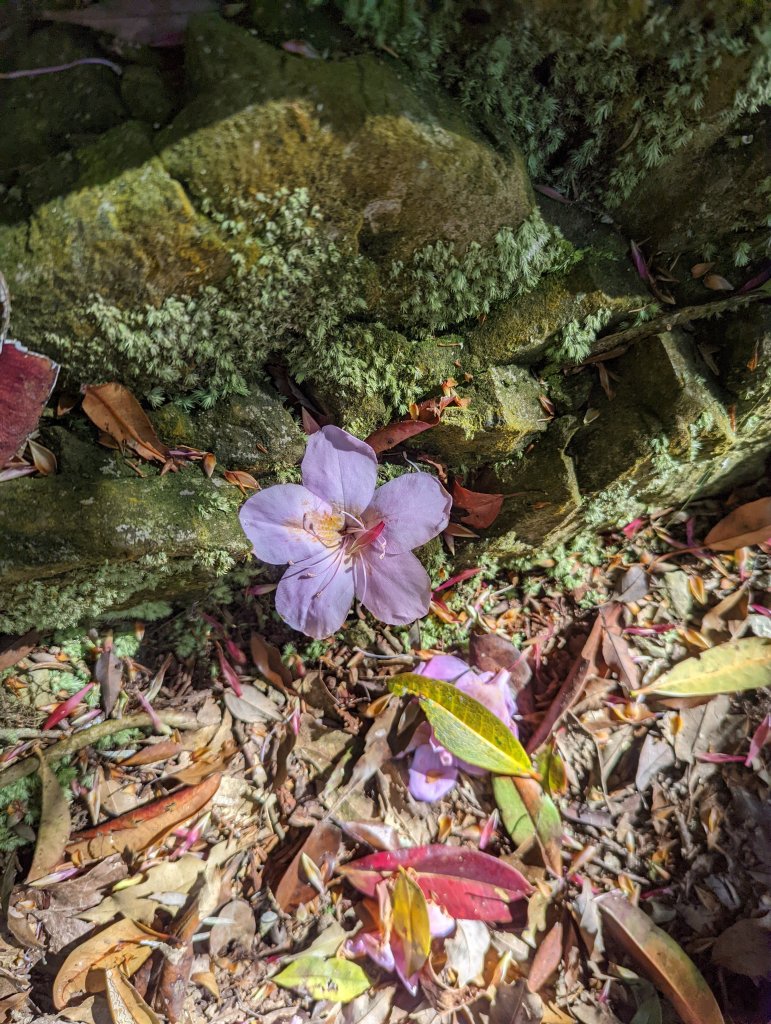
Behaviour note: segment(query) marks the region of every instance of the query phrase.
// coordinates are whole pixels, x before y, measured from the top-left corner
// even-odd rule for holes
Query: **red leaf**
[[[375,431],[365,439],[365,443],[369,444],[377,454],[389,450],[398,444],[429,429],[436,424],[410,419],[392,423]]]
[[[457,919],[512,922],[511,903],[531,893],[532,887],[521,873],[504,861],[477,850],[436,844],[376,853],[344,866],[340,870],[357,889],[368,896],[375,896],[377,884],[401,868],[412,868],[418,884],[426,897],[441,905],[449,915]]]
[[[17,342],[8,340],[0,346],[0,470],[6,464],[36,427],[44,407],[56,382],[59,367],[46,356],[29,351]]]
[[[462,486],[456,479],[453,484],[452,495],[454,504],[466,510],[468,514],[462,517],[460,521],[475,528],[482,529],[489,527],[500,513],[504,497],[504,494],[491,494],[472,491]]]
[[[563,936],[563,924],[558,920],[538,945],[527,981],[527,987],[530,992],[535,993],[540,991],[557,969],[562,958]]]
[[[437,586],[433,591],[433,596],[449,588],[474,576],[483,571],[480,567],[466,569]]]

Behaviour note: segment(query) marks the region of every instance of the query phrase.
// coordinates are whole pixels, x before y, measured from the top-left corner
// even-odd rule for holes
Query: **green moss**
[[[473,242],[460,257],[449,244],[440,242],[428,245],[414,254],[409,262],[395,261],[390,270],[391,285],[403,295],[397,312],[403,322],[430,330],[439,330],[461,323],[471,317],[487,313],[495,302],[526,294],[534,288],[545,274],[564,272],[581,257],[556,228],[545,222],[537,208],[518,229],[503,227],[497,233],[492,246],[485,247]]]

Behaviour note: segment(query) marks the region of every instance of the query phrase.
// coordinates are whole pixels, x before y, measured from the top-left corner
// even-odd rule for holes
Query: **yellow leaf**
[[[342,1003],[348,1003],[370,987],[370,980],[359,965],[350,961],[340,958],[323,959],[317,956],[305,956],[296,960],[271,979],[281,987],[295,989],[315,1000],[326,1000]]]
[[[393,677],[389,682],[389,688],[398,695],[410,694],[418,697],[426,716],[433,728],[437,741],[453,754],[471,764],[501,775],[529,775],[533,769],[527,753],[508,727],[490,710],[449,683],[411,673],[405,673]]]
[[[719,645],[703,652],[697,657],[686,659],[637,693],[673,697],[698,697],[737,692],[771,685],[771,640],[759,637],[749,637]]]
[[[401,867],[394,886],[392,897],[392,926],[393,932],[400,942],[403,950],[406,976],[411,977],[421,969],[428,957],[431,945],[429,914],[425,897],[420,887]]]

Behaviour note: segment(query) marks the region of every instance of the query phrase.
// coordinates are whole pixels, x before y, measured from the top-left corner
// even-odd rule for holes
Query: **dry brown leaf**
[[[771,539],[771,498],[766,497],[740,506],[719,522],[710,531],[704,541],[705,545],[717,551],[733,551],[742,547],[763,543]]]
[[[90,937],[70,954],[63,963],[54,982],[52,995],[55,1007],[60,1010],[75,996],[81,993],[102,991],[105,986],[105,971],[120,966],[128,976],[134,973],[151,954],[153,948],[138,944],[152,937],[163,937],[128,920],[123,919]]]
[[[100,686],[101,703],[106,717],[110,716],[119,695],[121,688],[123,668],[123,660],[116,655],[113,648],[112,640],[108,640],[98,658],[94,667],[94,676]]]
[[[703,262],[695,264],[691,268],[691,272],[692,278],[697,279],[702,277],[710,271],[715,266],[714,262]]]
[[[315,888],[308,883],[301,864],[303,852],[318,868],[323,869],[324,862],[336,860],[342,838],[340,830],[329,821],[322,820],[315,825],[289,865],[275,891],[276,902],[283,911],[291,913],[301,905],[315,898],[318,894]]]
[[[265,679],[284,693],[289,692],[292,680],[291,674],[287,666],[283,663],[279,649],[274,645],[267,642],[258,634],[252,633],[250,639],[250,651],[254,665]]]
[[[676,942],[653,922],[644,912],[617,893],[609,893],[597,898],[606,935],[621,947],[636,965],[669,1000],[685,1024],[725,1024],[714,996],[700,972]]]
[[[114,1024],[161,1024],[160,1018],[155,1013],[145,1002],[131,983],[120,970],[110,968],[105,971],[105,984],[108,1003]]]
[[[168,448],[159,439],[151,422],[135,398],[128,389],[116,383],[84,387],[83,410],[98,428],[145,459],[165,463],[168,457]]]
[[[71,830],[71,820],[68,802],[58,780],[44,757],[40,756],[38,772],[42,789],[42,804],[40,822],[33,860],[26,881],[31,882],[48,874],[62,861]]]
[[[746,630],[749,615],[750,595],[748,588],[744,586],[726,597],[704,615],[700,628],[700,633],[713,645],[722,641],[739,638]]]
[[[221,781],[221,775],[215,774],[197,785],[182,789],[171,795],[143,805],[133,811],[106,822],[94,828],[77,833],[66,850],[74,860],[82,862],[97,860],[116,852],[137,852],[160,838],[204,807],[215,794]]]
[[[563,926],[561,921],[557,921],[538,945],[527,980],[527,988],[532,993],[539,992],[544,986],[557,969],[562,958],[563,936]]]
[[[703,278],[703,282],[706,287],[711,290],[733,291],[734,287],[729,281],[720,275],[713,273],[709,273]]]

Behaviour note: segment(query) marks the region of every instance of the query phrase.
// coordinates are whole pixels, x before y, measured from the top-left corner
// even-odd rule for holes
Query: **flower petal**
[[[335,426],[326,426],[309,437],[301,468],[304,486],[337,509],[343,509],[360,517],[370,502],[374,493],[377,471],[377,458],[373,449],[363,441]]]
[[[429,577],[417,557],[409,552],[395,555],[381,554],[373,547],[363,549],[354,561],[356,595],[373,615],[383,622],[394,625],[407,624],[426,615],[429,608],[431,592]]]
[[[430,802],[436,802],[452,790],[457,780],[458,770],[454,765],[445,764],[440,754],[435,751],[430,743],[422,745],[416,749],[409,770],[409,791],[415,799]]]
[[[321,499],[304,487],[296,484],[270,486],[254,494],[242,505],[239,516],[243,530],[252,545],[257,558],[268,564],[280,564],[299,561],[324,552],[324,545],[303,526],[306,517],[316,517],[333,514],[331,508]]]
[[[451,655],[436,655],[415,669],[415,673],[441,680],[456,683],[466,676],[470,676],[473,680],[484,677],[477,675],[476,671],[459,658]],[[485,673],[484,678],[491,678],[493,673]]]
[[[421,546],[440,534],[448,525],[452,498],[436,478],[427,473],[415,472],[402,475],[388,482],[376,490],[365,516],[367,526],[381,521],[385,522],[385,529],[382,536],[386,543],[386,551],[390,554],[403,553]]]
[[[279,614],[291,627],[317,639],[325,638],[340,629],[352,604],[354,593],[353,574],[350,563],[343,562],[342,549],[331,549],[322,561],[315,557],[289,568],[280,581],[276,593],[275,607]]]

